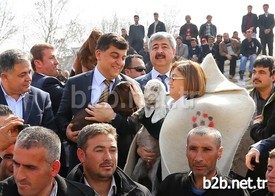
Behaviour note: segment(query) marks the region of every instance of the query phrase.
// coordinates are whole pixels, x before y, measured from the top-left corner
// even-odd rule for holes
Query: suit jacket
[[[257,15],[253,13],[251,13],[251,17],[252,21],[251,23],[251,27],[254,27],[253,30],[254,33],[258,33],[257,32],[256,28],[257,30],[258,19]],[[247,24],[247,20],[248,14],[247,14],[242,17],[242,21],[241,28],[243,33],[245,33],[250,27],[248,29]]]
[[[269,12],[268,17],[265,17],[265,14],[259,15],[258,24],[258,26],[260,30],[259,36],[260,38],[264,36],[265,35],[264,30],[267,29],[271,29],[271,30],[270,34],[273,35],[273,29],[275,24],[274,19],[274,14],[270,14]]]
[[[43,75],[36,72],[32,75],[32,81],[31,85],[36,87],[44,91],[49,93],[52,104],[52,108],[54,115],[56,114],[62,97],[63,91],[65,84],[64,84],[55,77]]]
[[[166,28],[164,23],[160,21],[158,21],[158,24],[156,26],[156,32],[166,32]],[[154,21],[149,27],[147,35],[149,39],[151,36],[154,32]]]
[[[65,179],[62,177],[58,175],[55,177],[55,181],[56,179],[58,185],[57,196],[94,196],[95,194],[95,192],[89,187],[83,184]],[[20,196],[20,194],[18,192],[17,186],[15,182],[14,177],[12,177],[5,179],[6,180],[0,182],[0,195],[3,196]]]
[[[53,112],[51,107],[51,103],[49,93],[47,93],[35,87],[31,86],[30,91],[26,93],[23,99],[23,116],[24,122],[25,124],[29,124],[32,126],[42,126],[53,130],[57,132],[57,128],[55,122]],[[4,93],[0,87],[0,104],[8,105],[5,98]]]
[[[144,92],[144,88],[148,81],[152,79],[151,71],[152,72],[151,70],[150,72],[144,75],[140,76],[134,79],[139,83],[139,84],[143,92]]]
[[[144,41],[143,41],[145,34],[144,26],[142,25],[138,25],[132,24],[134,25],[130,25],[129,32],[129,45],[132,47],[138,52],[143,48]]]
[[[61,131],[63,137],[66,138],[66,129],[73,117],[75,115],[82,109],[87,107],[91,100],[92,85],[94,70],[88,72],[80,74],[70,78],[69,79],[66,84],[64,90],[59,109],[56,116],[58,126]],[[111,123],[116,129],[119,136],[118,139],[118,165],[123,168],[127,158],[128,151],[134,135],[136,133],[135,126],[129,119],[118,114],[117,114],[115,118]],[[129,81],[132,83],[136,83],[136,81],[127,76],[120,74],[115,80],[113,88],[121,81]],[[71,153],[75,159],[70,167],[72,167],[79,162],[76,156],[76,151],[77,147],[75,143],[69,142],[71,145]]]

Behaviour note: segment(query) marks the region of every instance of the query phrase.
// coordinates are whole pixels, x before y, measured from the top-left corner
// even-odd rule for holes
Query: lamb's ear
[[[157,108],[156,108],[151,120],[152,123],[156,123],[157,122],[166,116],[166,108],[164,104],[163,106],[161,106]]]
[[[145,113],[145,117],[148,118],[152,115],[155,110],[155,108],[153,107],[145,107],[147,106],[144,107]]]

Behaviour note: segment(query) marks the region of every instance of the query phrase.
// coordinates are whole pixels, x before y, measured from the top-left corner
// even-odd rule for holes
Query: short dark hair
[[[137,54],[130,54],[132,55],[128,55],[125,60],[125,64],[124,69],[126,69],[131,66],[132,60],[134,58],[138,58],[142,60],[143,60],[143,57],[141,55]]]
[[[155,11],[153,15],[158,15],[157,11],[156,13]]]
[[[96,135],[105,134],[112,134],[117,141],[117,133],[115,128],[111,125],[107,123],[94,123],[89,125],[88,125],[81,129],[81,131],[79,132],[77,144],[78,148],[85,150],[87,147],[87,142],[89,138],[92,138],[96,136]]]
[[[139,15],[134,15],[134,18],[137,17],[139,18]]]
[[[10,107],[6,105],[0,104],[0,116],[5,116],[13,114],[13,112]]]
[[[220,132],[216,128],[204,126],[200,126],[196,127],[189,131],[187,135],[187,145],[189,142],[190,136],[193,135],[198,135],[200,136],[209,135],[213,137],[215,139],[217,148],[220,148],[222,143],[222,136]]]
[[[105,51],[110,48],[111,45],[119,49],[123,49],[128,50],[129,46],[128,47],[128,42],[120,35],[119,35],[116,33],[107,33],[100,36],[100,37],[97,42],[96,49],[97,50]]]
[[[254,68],[260,66],[260,67],[269,68],[270,74],[270,76],[274,74],[275,74],[274,71],[275,71],[274,58],[271,56],[263,55],[259,55],[261,56],[258,56],[254,62],[253,66]]]
[[[267,6],[268,8],[269,6],[269,4],[263,4],[263,7]]]

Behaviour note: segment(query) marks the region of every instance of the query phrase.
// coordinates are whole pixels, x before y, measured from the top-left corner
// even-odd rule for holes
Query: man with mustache
[[[275,133],[275,93],[274,95],[275,89],[273,83],[275,79],[274,70],[275,72],[274,58],[272,57],[263,55],[258,57],[254,63],[254,66],[252,75],[252,79],[254,88],[250,94],[254,100],[256,104],[256,110],[255,117],[252,123],[250,131],[250,135],[252,139],[256,142],[264,139],[269,138]],[[262,179],[265,179],[265,175],[267,162],[267,156],[262,156],[260,162],[258,158],[257,160],[259,163],[249,168],[252,170],[248,170],[247,176],[253,179],[257,179],[258,176]]]
[[[176,41],[174,37],[170,34],[166,32],[157,32],[150,37],[148,44],[150,56],[150,59],[153,66],[153,68],[150,72],[145,75],[139,77],[135,79],[140,85],[143,91],[144,87],[148,81],[152,79],[156,79],[160,80],[164,84],[166,88],[166,92],[168,92],[168,82],[169,73],[171,68],[171,64],[176,53]]]
[[[96,195],[145,195],[151,195],[148,189],[142,185],[135,182],[126,175],[117,165],[117,158],[118,154],[117,145],[117,134],[116,130],[112,125],[105,123],[96,123],[89,125],[85,126],[80,132],[78,136],[77,147],[78,145],[77,155],[81,163],[75,166],[68,175],[67,179],[73,180],[85,184],[93,189],[96,193]]]
[[[230,179],[222,176],[216,166],[217,161],[221,159],[223,151],[223,147],[221,146],[222,138],[221,133],[217,129],[204,126],[200,126],[193,129],[188,133],[187,138],[186,155],[190,169],[190,171],[182,173],[173,173],[166,177],[160,185],[156,196],[177,195],[184,195],[188,196],[195,195],[234,195],[239,196],[244,195],[248,195],[247,190],[238,189],[237,187],[233,188],[232,183]],[[215,184],[219,184],[222,180],[226,186],[222,188],[212,186]]]

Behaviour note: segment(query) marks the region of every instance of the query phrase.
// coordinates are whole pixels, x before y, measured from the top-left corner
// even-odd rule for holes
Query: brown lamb
[[[114,112],[119,114],[125,117],[130,116],[131,116],[133,112],[137,111],[137,106],[134,101],[133,98],[132,94],[130,90],[131,83],[127,81],[121,81],[121,82],[117,84],[113,91],[112,91],[108,97],[108,102],[111,106],[113,108]],[[71,122],[73,124],[72,128],[72,132],[73,131],[81,130],[86,125],[94,123],[93,121],[89,121],[84,118],[90,115],[84,110],[86,109],[82,109],[80,112],[75,115]]]

